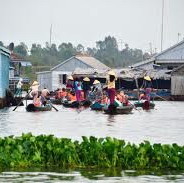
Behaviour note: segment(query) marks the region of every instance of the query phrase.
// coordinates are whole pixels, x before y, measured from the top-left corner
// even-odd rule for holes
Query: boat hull
[[[38,107],[34,106],[34,104],[30,104],[26,107],[26,111],[28,112],[32,112],[45,111],[51,111],[52,110],[52,106],[48,104],[49,105]]]
[[[142,107],[144,109],[154,109],[155,105],[153,102],[143,101],[145,102],[142,101],[140,102],[135,102],[134,105],[136,107]]]
[[[109,106],[107,107],[106,107],[103,109],[106,114],[130,114],[132,111],[133,110],[133,106],[118,106],[120,107],[112,106],[113,107]]]

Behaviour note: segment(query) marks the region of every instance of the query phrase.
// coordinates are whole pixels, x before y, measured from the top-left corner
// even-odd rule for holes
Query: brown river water
[[[104,137],[109,136],[123,139],[128,142],[139,143],[144,140],[148,140],[152,143],[159,143],[166,144],[176,143],[180,145],[184,145],[184,102],[173,102],[157,101],[155,109],[149,111],[145,111],[141,109],[136,110],[134,109],[131,114],[125,115],[107,115],[102,112],[96,112],[89,109],[68,109],[59,105],[55,106],[59,111],[57,112],[53,109],[47,112],[38,112],[32,113],[26,111],[24,106],[18,107],[16,111],[12,111],[14,107],[0,110],[0,136],[2,137],[12,135],[18,136],[24,133],[31,132],[35,135],[42,134],[53,134],[58,137],[64,137],[71,138],[75,140],[81,140],[81,136],[89,136]],[[0,182],[119,182],[176,182],[184,182],[184,172],[164,172],[160,173],[150,172],[121,171],[117,170],[43,170],[31,169],[33,170],[26,170],[2,171],[0,174]]]

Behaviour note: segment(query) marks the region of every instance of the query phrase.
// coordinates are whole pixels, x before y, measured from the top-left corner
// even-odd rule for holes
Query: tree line
[[[79,45],[75,46],[71,43],[62,43],[58,46],[54,43],[50,45],[47,41],[43,47],[41,44],[33,43],[30,49],[30,51],[28,51],[28,47],[23,41],[19,44],[14,46],[13,52],[16,53],[21,56],[30,61],[33,65],[34,66],[52,66],[56,65],[69,58],[77,54],[86,54],[90,56],[92,56],[100,60],[100,61],[108,66],[113,67],[111,68],[123,67],[139,62],[146,59],[150,57],[150,55],[148,52],[144,52],[140,49],[134,48],[130,48],[128,44],[124,44],[124,48],[120,49],[119,50],[118,43],[116,39],[116,38],[111,36],[107,36],[101,42],[101,40],[96,42],[96,46],[92,48],[88,47],[86,48],[81,44],[77,44]],[[0,46],[4,46],[8,48],[8,46],[4,45],[2,41],[0,41]]]

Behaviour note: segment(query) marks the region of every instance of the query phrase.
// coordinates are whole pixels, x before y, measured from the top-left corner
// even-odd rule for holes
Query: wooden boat
[[[62,103],[64,107],[73,108],[78,108],[82,106],[85,107],[89,107],[91,105],[91,101],[85,100],[80,102],[76,101],[72,101],[74,102],[68,101],[63,101]]]
[[[101,103],[96,102],[94,103],[90,106],[91,110],[93,110],[102,111],[105,106],[105,104],[101,104]]]
[[[35,104],[30,103],[32,104],[30,104],[26,107],[26,111],[29,112],[43,111],[51,111],[52,110],[52,106],[49,104],[47,104],[44,106],[37,107],[33,105]]]
[[[130,105],[126,106],[122,106],[124,105],[116,107],[115,105],[110,105],[103,108],[103,109],[106,114],[130,114],[132,111],[134,107],[135,106]]]
[[[63,104],[63,100],[61,99],[52,99],[50,100],[52,104],[60,105]]]
[[[137,107],[141,107],[146,110],[153,109],[154,109],[155,105],[153,102],[148,102],[147,100],[145,101],[139,101],[134,103],[134,106]]]

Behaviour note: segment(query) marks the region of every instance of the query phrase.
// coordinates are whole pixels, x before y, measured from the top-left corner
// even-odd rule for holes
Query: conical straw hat
[[[85,81],[89,81],[91,80],[87,77],[86,77],[82,80]]]
[[[149,76],[145,76],[144,79],[148,81],[151,81],[151,78]]]
[[[95,84],[99,84],[101,82],[97,80],[96,80],[92,83]]]

